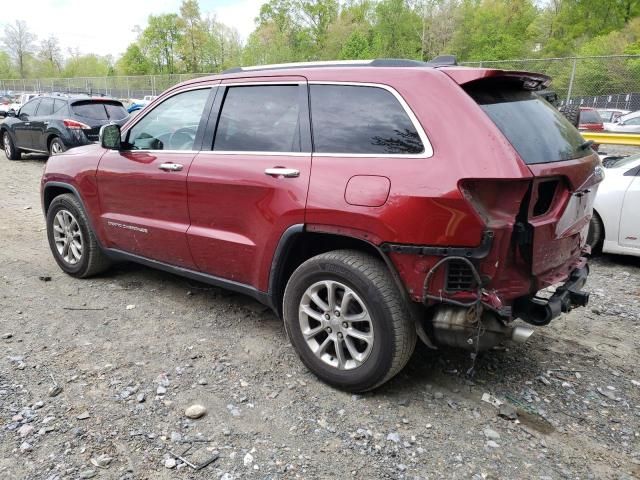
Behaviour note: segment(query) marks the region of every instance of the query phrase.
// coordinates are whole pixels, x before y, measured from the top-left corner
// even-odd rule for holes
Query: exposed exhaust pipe
[[[533,328],[525,326],[518,325],[513,328],[511,332],[511,340],[517,343],[524,343],[528,341],[528,340],[534,332]]]

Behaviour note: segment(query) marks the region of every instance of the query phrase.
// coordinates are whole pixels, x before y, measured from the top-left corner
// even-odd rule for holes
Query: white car
[[[617,161],[614,165],[606,169],[605,178],[599,187],[594,205],[594,212],[589,231],[588,242],[592,249],[602,248],[602,252],[640,256],[640,155],[634,155]]]
[[[640,133],[640,111],[637,111],[620,117],[612,123],[605,123],[604,126],[605,130],[610,132],[625,133]]]

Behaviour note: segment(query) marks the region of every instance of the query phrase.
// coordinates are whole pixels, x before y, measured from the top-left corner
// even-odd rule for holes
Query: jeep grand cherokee
[[[601,170],[598,158],[573,126],[535,92],[546,87],[550,79],[540,74],[460,67],[445,59],[426,63],[400,60],[271,66],[235,69],[224,74],[188,81],[168,90],[121,128],[114,124],[101,128],[101,144],[77,148],[49,160],[42,179],[42,198],[50,247],[59,266],[71,276],[88,277],[103,271],[115,260],[130,260],[251,295],[273,309],[284,321],[290,340],[304,364],[325,382],[352,391],[372,390],[397,374],[409,360],[418,337],[431,346],[451,345],[479,351],[506,339],[525,340],[532,331],[516,319],[540,326],[589,299],[581,290],[588,274],[585,240]],[[538,292],[554,284],[556,292],[538,296]]]

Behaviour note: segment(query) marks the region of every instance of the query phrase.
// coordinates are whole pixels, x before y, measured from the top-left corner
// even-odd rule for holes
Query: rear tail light
[[[530,187],[530,181],[526,180],[462,180],[459,187],[461,192],[477,213],[487,227],[498,228],[512,225],[520,211],[521,206]]]
[[[91,127],[83,123],[73,120],[68,119],[64,119],[63,122],[66,127],[72,130],[89,130],[92,128]]]

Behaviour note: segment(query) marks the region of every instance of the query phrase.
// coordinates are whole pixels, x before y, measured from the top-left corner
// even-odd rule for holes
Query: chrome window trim
[[[423,144],[424,151],[418,154],[353,153],[325,153],[313,152],[313,157],[336,157],[359,158],[431,158],[434,154],[432,146],[420,122],[405,100],[395,88],[385,84],[365,82],[339,81],[309,81],[308,85],[326,85],[349,86],[366,87],[381,88],[391,93],[400,104],[409,118],[417,132]],[[313,118],[313,112],[311,114]]]
[[[250,151],[225,151],[207,150],[203,150],[198,153],[208,155],[241,155],[274,156],[301,157],[309,156],[308,157],[312,156],[312,152],[272,152]]]

